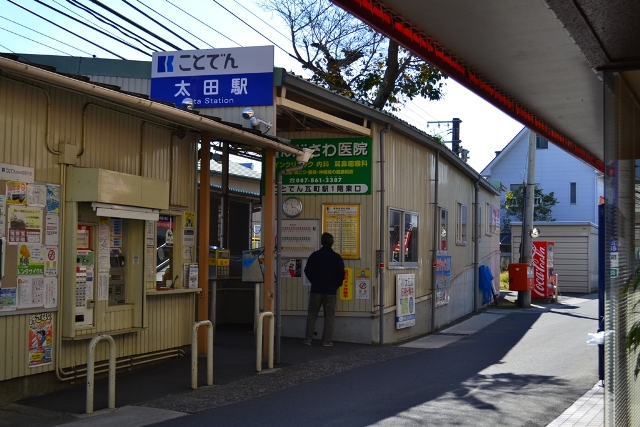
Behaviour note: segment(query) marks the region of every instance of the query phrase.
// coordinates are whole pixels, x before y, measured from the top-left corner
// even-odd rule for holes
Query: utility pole
[[[527,173],[527,178],[525,196],[525,211],[523,217],[522,228],[523,232],[522,237],[522,254],[521,263],[532,264],[532,236],[531,232],[533,228],[535,181],[535,166],[536,144],[536,133],[529,129],[529,143]],[[531,290],[526,291],[518,291],[517,302],[518,307],[523,308],[531,306]]]

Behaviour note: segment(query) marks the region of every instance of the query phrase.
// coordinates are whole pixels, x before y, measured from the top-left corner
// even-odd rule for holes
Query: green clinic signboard
[[[288,173],[282,176],[282,184],[283,194],[300,195],[370,195],[372,179],[372,139],[368,137],[356,138],[316,139],[291,140],[291,144],[299,147],[312,149],[314,153],[310,161],[306,163],[302,170]],[[276,171],[297,166],[295,155],[279,153],[276,162]]]

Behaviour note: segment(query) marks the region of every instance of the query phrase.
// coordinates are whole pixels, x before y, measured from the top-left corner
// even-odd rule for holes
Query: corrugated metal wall
[[[170,203],[194,212],[196,201],[196,134],[189,131],[183,139],[177,137],[167,122],[156,123],[126,109],[120,109],[102,101],[93,100],[81,95],[45,85],[18,82],[0,75],[0,162],[35,168],[35,182],[59,184],[61,180],[58,156],[47,149],[47,142],[52,150],[57,150],[63,144],[75,145],[80,155],[76,166],[107,169],[119,172],[171,181]],[[115,336],[118,358],[190,344],[190,329],[194,316],[193,294],[173,294],[147,295],[145,302],[146,330]],[[54,364],[28,369],[28,335],[29,315],[18,312],[0,316],[0,381],[53,370]],[[54,358],[59,358],[62,369],[85,364],[88,340],[63,340],[61,347],[54,346]],[[99,314],[101,333],[131,328],[130,314],[127,309],[117,310],[113,309]],[[54,313],[54,337],[61,333],[58,321],[59,313]],[[107,346],[98,349],[97,360],[107,358]],[[147,288],[156,286],[150,281]]]
[[[535,224],[540,231],[540,237],[536,240],[546,240],[554,242],[554,271],[558,276],[558,285],[559,293],[588,293],[597,291],[597,228],[592,224],[573,224],[554,223],[550,224]],[[521,240],[521,225],[512,225],[512,259],[518,259]]]

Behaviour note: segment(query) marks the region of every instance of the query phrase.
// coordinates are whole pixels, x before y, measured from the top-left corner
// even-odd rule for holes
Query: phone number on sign
[[[288,184],[313,184],[334,183],[340,183],[343,177],[327,177],[325,178],[292,178],[288,180]]]

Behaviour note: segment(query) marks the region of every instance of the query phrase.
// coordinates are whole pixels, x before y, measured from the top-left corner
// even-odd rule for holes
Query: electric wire
[[[176,50],[183,50],[177,46],[154,33],[148,30],[144,27],[104,4],[98,0],[90,0],[90,2],[95,4],[99,6],[128,23],[143,31],[161,41]]]
[[[7,1],[40,18],[48,22],[89,43],[117,57],[121,59],[125,59],[125,58],[87,39],[54,22],[27,8],[19,4],[12,0],[7,0]]]
[[[210,44],[204,40],[194,34],[188,30],[167,18],[162,14],[152,8],[144,3],[140,0],[135,0],[137,1],[145,7],[152,11],[166,20],[173,23],[175,25],[182,30],[187,33],[194,37],[212,49],[214,49],[214,47]]]
[[[197,50],[199,48],[176,33],[175,32],[156,20],[126,0],[122,0],[123,2],[144,16],[153,22],[169,32],[192,47]]]
[[[73,56],[71,54],[47,45],[38,41],[14,32],[3,27],[0,27],[0,29],[6,31],[15,35],[22,38],[49,48],[62,53],[69,56]],[[15,54],[15,52],[11,51],[11,52]]]
[[[56,8],[45,3],[40,0],[34,0],[38,3],[72,20],[106,36],[114,40],[118,41],[122,43],[122,41],[107,33],[90,25],[79,20],[57,9]],[[128,46],[148,55],[149,54],[133,46],[129,45]]]
[[[27,29],[57,42],[72,48],[76,50],[91,56],[92,54],[88,52],[82,50],[76,47],[57,39],[33,29],[26,26],[10,19],[3,16],[0,16],[0,17],[17,25]]]
[[[84,11],[105,24],[110,26],[121,33],[124,36],[133,40],[134,40],[142,45],[147,49],[160,51],[164,50],[160,46],[140,36],[134,32],[118,23],[83,4],[76,0],[67,0],[67,2]]]
[[[169,0],[165,0],[165,1],[181,11],[202,24],[206,26],[218,34],[235,44],[240,47],[242,47],[242,45],[212,27],[183,9],[173,3]]]
[[[60,7],[66,10],[80,19],[110,34],[118,39],[122,42],[126,44],[129,43],[122,39],[117,35],[112,32],[107,28],[102,27],[99,25],[93,22],[81,15],[77,12],[73,10],[61,3],[57,0],[51,0]]]
[[[293,58],[295,58],[295,56],[287,51],[281,47],[276,43],[269,38],[264,35],[259,31],[242,19],[225,7],[220,4],[217,0],[211,0],[225,10],[237,19],[241,21],[242,22],[261,36],[277,47],[285,53]]]
[[[261,21],[268,26],[285,38],[288,41],[290,41],[289,36],[284,34],[270,24],[266,21],[258,16],[259,15],[254,15],[254,17]],[[245,6],[241,4],[238,0],[234,0],[235,3],[244,8]]]

